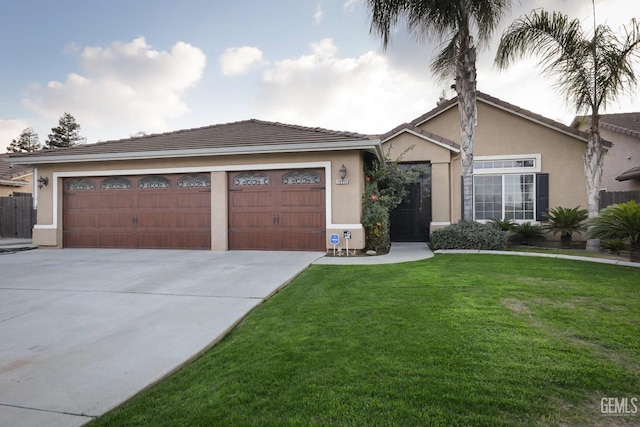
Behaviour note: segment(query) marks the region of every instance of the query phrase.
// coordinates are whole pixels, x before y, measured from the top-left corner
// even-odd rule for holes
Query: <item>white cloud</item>
[[[320,4],[318,4],[316,10],[314,14],[314,24],[317,25],[321,22],[324,16],[324,13],[322,9]]]
[[[168,120],[182,116],[190,110],[184,100],[185,91],[194,86],[201,78],[207,60],[201,49],[179,41],[168,51],[157,51],[147,44],[143,36],[126,43],[115,42],[107,47],[85,47],[80,54],[80,63],[83,73],[70,73],[64,82],[52,81],[44,87],[33,84],[23,102],[24,106],[49,119],[60,117],[64,111],[71,113],[86,130],[90,128],[95,135],[89,134],[89,140],[127,137],[127,132],[140,130],[153,131],[165,130]]]
[[[354,10],[354,6],[361,1],[359,0],[346,0],[343,5],[343,7],[345,10],[352,11]]]
[[[263,73],[263,89],[257,100],[260,112],[265,119],[312,126],[317,126],[368,133],[380,133],[388,131],[397,125],[412,119],[434,107],[440,91],[438,87],[430,81],[429,74],[413,75],[393,66],[387,57],[372,51],[367,52],[357,57],[339,57],[337,48],[330,38],[311,44],[311,53],[296,58],[279,61]]]
[[[252,67],[264,64],[263,55],[262,51],[255,47],[246,46],[237,48],[233,47],[227,49],[220,55],[219,59],[222,75],[239,75],[248,73]]]
[[[0,153],[5,153],[12,140],[18,138],[20,134],[25,128],[29,127],[29,125],[26,121],[18,119],[4,120],[0,119]]]

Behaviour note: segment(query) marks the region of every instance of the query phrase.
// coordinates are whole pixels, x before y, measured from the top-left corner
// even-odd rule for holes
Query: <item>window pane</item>
[[[501,205],[502,195],[501,176],[474,176],[474,197],[475,219],[481,219],[502,218],[502,207]]]

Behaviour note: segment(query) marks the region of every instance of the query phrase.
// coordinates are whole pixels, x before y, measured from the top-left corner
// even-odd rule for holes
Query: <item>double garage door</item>
[[[63,184],[63,247],[211,249],[211,182],[209,173],[197,174],[179,174],[66,178]],[[288,170],[229,173],[228,222],[228,249],[289,250],[325,250],[325,199],[324,170]]]

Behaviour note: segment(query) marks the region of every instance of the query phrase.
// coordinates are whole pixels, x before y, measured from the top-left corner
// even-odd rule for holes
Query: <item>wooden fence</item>
[[[632,191],[611,192],[603,191],[600,192],[600,197],[599,208],[600,210],[612,204],[625,203],[631,200],[634,200],[638,203],[640,203],[640,190],[636,190]]]
[[[33,197],[0,197],[0,237],[9,238],[26,238],[28,239],[32,237],[32,230],[36,220],[36,212],[33,208]]]

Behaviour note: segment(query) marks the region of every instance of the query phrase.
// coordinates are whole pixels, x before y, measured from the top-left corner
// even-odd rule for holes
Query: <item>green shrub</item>
[[[544,227],[546,230],[551,231],[554,235],[560,232],[561,240],[561,246],[565,248],[571,248],[572,235],[574,232],[585,231],[586,229],[585,222],[588,217],[588,211],[585,209],[579,209],[579,207],[571,208],[555,207],[557,208],[550,209],[548,213],[542,213],[547,218],[548,222]]]
[[[493,218],[489,220],[489,223],[495,226],[503,231],[512,231],[516,225],[515,221],[511,219],[507,219],[503,220],[497,218]]]
[[[629,201],[630,202],[611,205],[601,210],[597,217],[592,218],[588,221],[590,238],[599,238],[604,240],[613,239],[628,239],[630,246],[630,261],[640,262],[640,205],[633,200]]]
[[[538,225],[533,224],[529,221],[522,223],[518,224],[514,227],[514,231],[513,240],[523,245],[530,245],[538,241],[544,240],[544,236],[542,227]]]
[[[460,222],[435,231],[432,233],[430,242],[433,249],[467,249],[490,250],[504,250],[507,246],[507,234],[492,224],[483,224],[475,222],[466,222],[462,221]]]
[[[624,239],[616,238],[615,239],[603,240],[602,243],[602,248],[609,251],[610,254],[620,255],[620,252],[628,249],[628,244]]]

